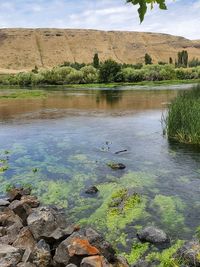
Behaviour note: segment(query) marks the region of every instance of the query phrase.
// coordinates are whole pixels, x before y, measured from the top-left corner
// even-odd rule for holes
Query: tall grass
[[[194,87],[188,91],[180,92],[176,98],[172,102],[168,109],[168,113],[165,121],[166,131],[169,138],[173,138],[183,143],[200,144],[200,85]]]

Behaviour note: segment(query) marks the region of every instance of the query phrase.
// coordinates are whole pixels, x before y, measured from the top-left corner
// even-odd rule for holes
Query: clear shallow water
[[[32,184],[36,194],[40,196],[42,202],[46,204],[55,204],[66,209],[69,220],[91,225],[105,233],[107,238],[115,243],[121,251],[126,250],[131,247],[137,231],[143,226],[153,224],[166,230],[170,235],[172,239],[182,239],[191,238],[200,224],[200,216],[199,212],[200,204],[200,148],[170,142],[162,135],[161,116],[165,111],[166,106],[177,94],[176,89],[170,90],[160,90],[156,87],[156,90],[74,90],[50,92],[48,98],[30,100],[6,99],[0,100],[0,129],[1,159],[7,159],[8,170],[0,174],[0,191],[3,193],[8,183],[23,184]],[[128,189],[129,195],[136,191],[141,197],[140,202],[116,213],[110,211],[109,204],[111,200],[111,196],[122,189]],[[107,166],[107,162],[120,162],[126,165],[126,170],[112,170]],[[96,185],[99,190],[98,196],[90,197],[83,192],[91,185]],[[127,152],[116,155],[115,152],[126,148]]]

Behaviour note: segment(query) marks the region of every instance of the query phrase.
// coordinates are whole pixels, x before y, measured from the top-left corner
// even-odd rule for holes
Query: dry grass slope
[[[73,61],[91,63],[95,52],[99,52],[99,56],[102,61],[106,59],[111,58],[122,63],[137,63],[142,62],[145,52],[151,54],[154,62],[163,61],[168,62],[170,56],[175,60],[178,51],[185,49],[189,52],[190,58],[196,57],[200,57],[200,41],[193,41],[180,37],[164,34],[129,32],[121,32],[113,31],[107,32],[103,31],[91,30],[49,29],[0,29],[0,72],[12,72],[31,69],[35,66],[49,68],[61,64],[65,61],[75,62]]]

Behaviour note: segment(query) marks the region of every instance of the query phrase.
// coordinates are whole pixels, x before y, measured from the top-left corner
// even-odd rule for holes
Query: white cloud
[[[200,15],[200,0],[194,0],[190,1],[186,0],[167,0],[168,7],[168,11],[160,11],[156,5],[152,11],[148,10],[145,20],[141,25],[139,22],[137,11],[137,7],[133,6],[130,4],[125,4],[125,0],[69,0],[14,0],[10,1],[0,0],[0,27],[44,27],[79,28],[89,28],[105,30],[116,30],[143,31],[160,32],[184,36],[191,39],[200,39],[200,27],[198,27]]]

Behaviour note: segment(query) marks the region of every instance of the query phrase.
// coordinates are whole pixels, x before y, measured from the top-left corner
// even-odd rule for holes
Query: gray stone
[[[29,215],[27,219],[27,223],[33,235],[36,240],[45,239],[45,240],[49,238],[50,239],[55,237],[59,239],[62,234],[61,235],[61,230],[67,228],[67,224],[62,217],[64,216],[58,214],[54,209],[47,207],[40,207],[35,209],[34,209],[32,213]],[[64,227],[65,225],[65,228],[61,228]]]
[[[97,193],[98,193],[99,190],[96,188],[98,187],[92,186],[86,190],[85,193],[88,194],[93,195]]]
[[[6,207],[4,206],[9,206],[10,202],[4,199],[0,199],[0,206]]]
[[[26,225],[26,220],[28,216],[31,212],[31,208],[28,204],[21,202],[23,201],[18,200],[14,200],[9,206],[10,209],[22,219],[24,225]]]
[[[104,257],[102,256],[96,255],[98,256],[85,257],[82,261],[80,266],[83,267],[110,267],[110,265]]]
[[[152,226],[148,227],[147,227],[137,233],[138,238],[143,242],[147,242],[155,244],[160,244],[169,242],[169,239],[165,232],[162,230]]]

